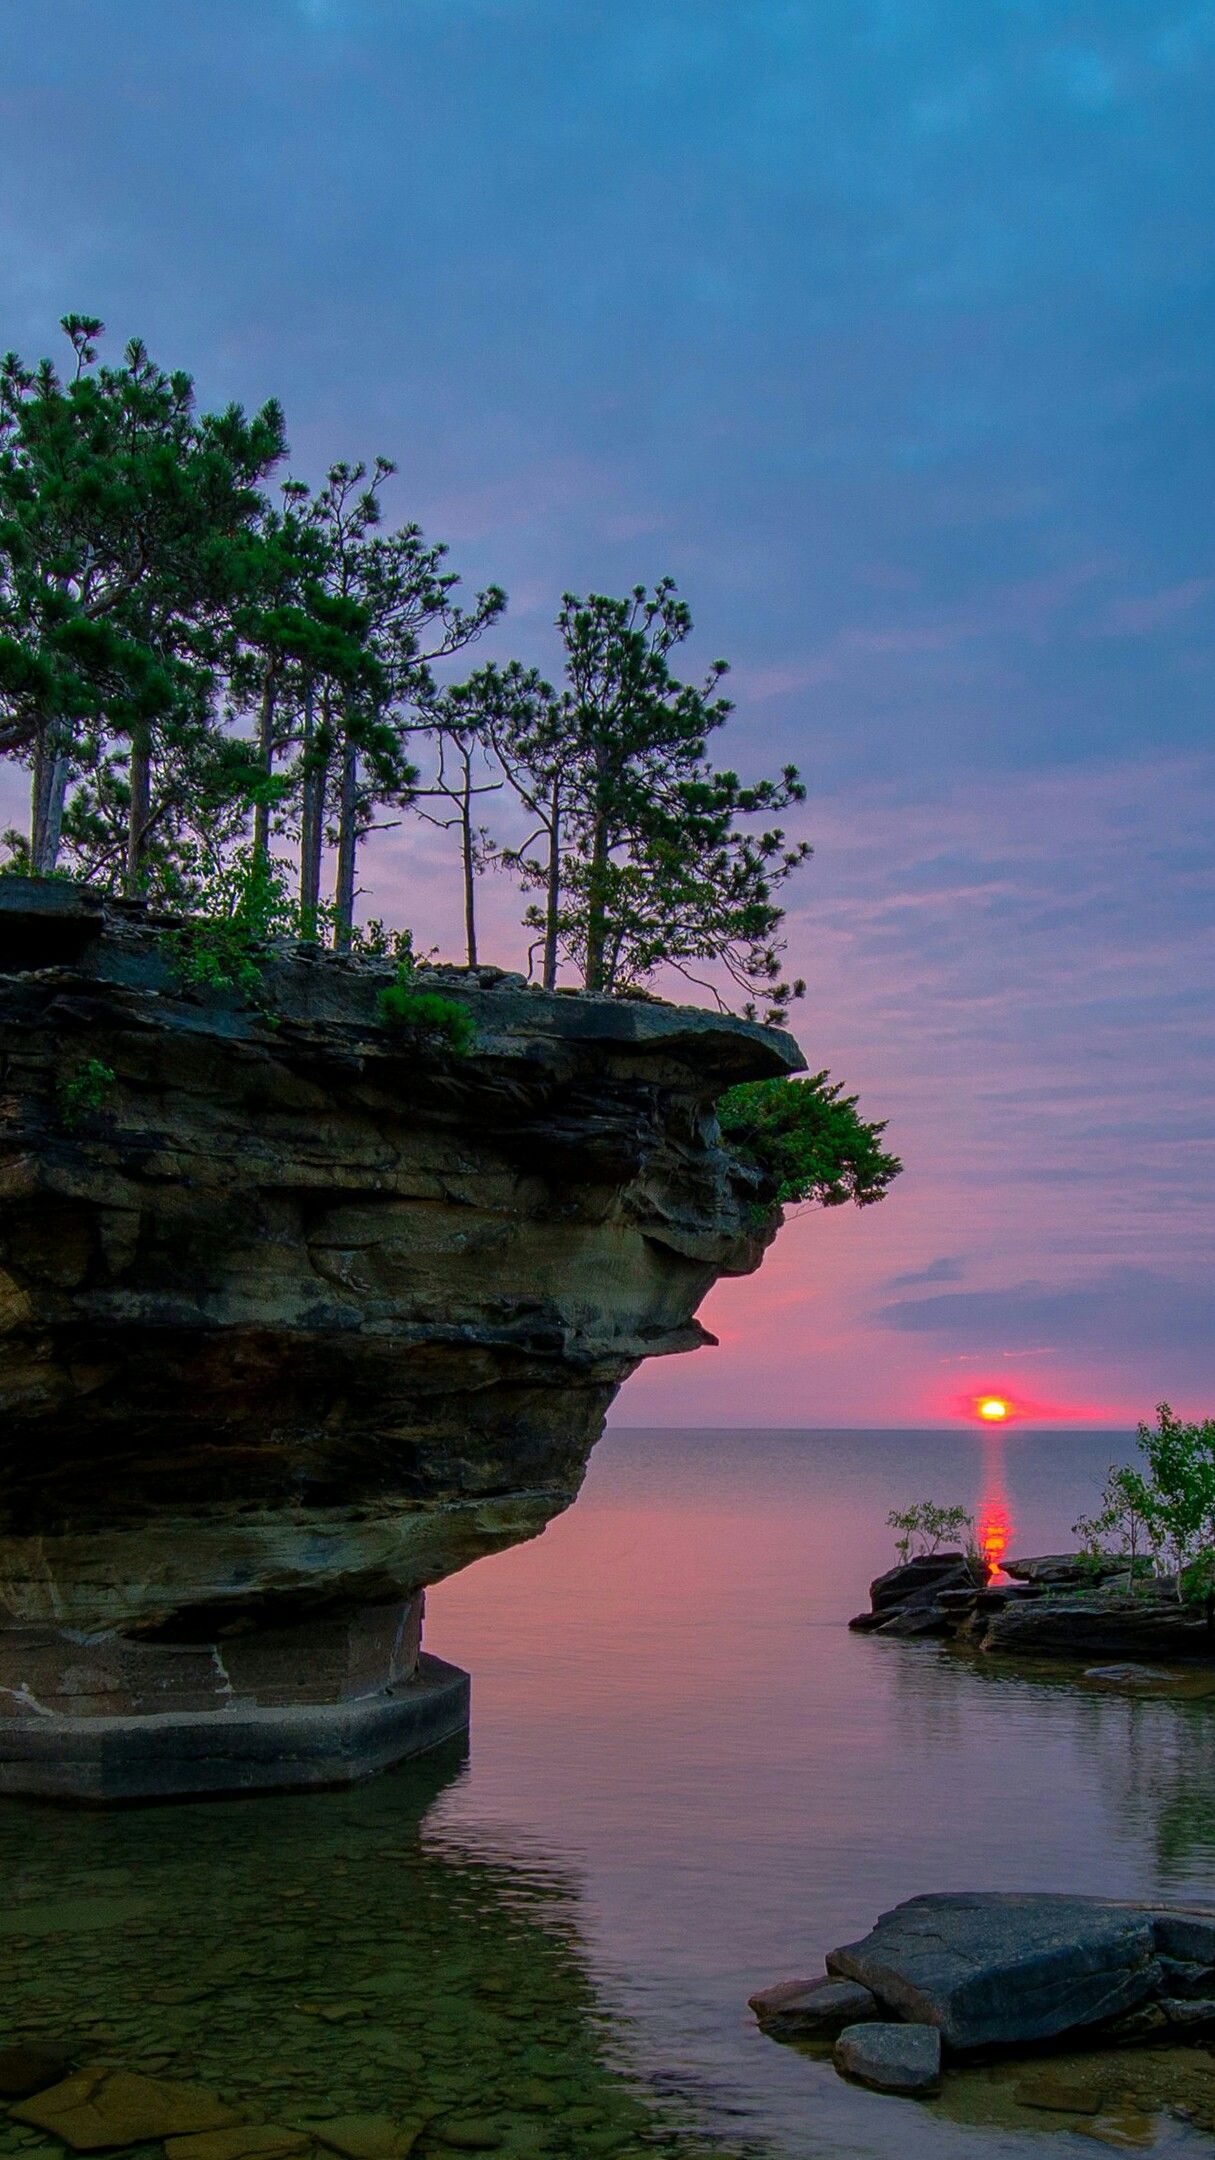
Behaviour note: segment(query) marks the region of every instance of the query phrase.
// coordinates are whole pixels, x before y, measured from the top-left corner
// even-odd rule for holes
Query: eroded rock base
[[[170,1641],[109,1636],[91,1640],[47,1628],[11,1630],[0,1636],[0,1792],[98,1803],[339,1784],[365,1777],[465,1732],[469,1714],[469,1675],[420,1651],[421,1595],[404,1602],[240,1632],[210,1640]]]

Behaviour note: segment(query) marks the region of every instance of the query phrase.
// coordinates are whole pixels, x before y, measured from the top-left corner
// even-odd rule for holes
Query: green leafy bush
[[[56,1092],[60,1119],[65,1128],[72,1130],[87,1117],[96,1114],[104,1105],[117,1080],[114,1070],[100,1059],[93,1057],[84,1060],[59,1077]]]
[[[1100,1512],[1093,1518],[1082,1518],[1074,1527],[1092,1552],[1108,1550],[1107,1539],[1115,1537],[1134,1574],[1143,1545],[1176,1574],[1178,1601],[1206,1604],[1209,1618],[1215,1620],[1215,1418],[1191,1423],[1176,1417],[1167,1401],[1158,1404],[1156,1426],[1138,1425],[1138,1444],[1143,1466],[1111,1465]]]
[[[716,1107],[723,1137],[760,1169],[775,1188],[774,1199],[781,1206],[808,1202],[835,1207],[851,1201],[862,1207],[880,1201],[903,1166],[899,1158],[884,1150],[879,1142],[886,1122],[867,1122],[857,1114],[857,1101],[824,1071],[807,1078],[769,1080],[736,1085],[724,1094]]]
[[[166,940],[176,972],[188,987],[204,990],[234,990],[251,999],[259,992],[272,940],[295,935],[297,916],[279,867],[246,847],[207,881],[187,922]]]
[[[415,988],[414,970],[406,959],[398,964],[396,980],[379,992],[377,1002],[380,1020],[385,1025],[435,1037],[454,1055],[467,1055],[473,1047],[477,1030],[472,1017],[459,1002],[435,992]]]
[[[968,1550],[972,1549],[969,1533],[973,1531],[974,1517],[962,1504],[942,1505],[927,1499],[901,1510],[892,1510],[887,1517],[888,1526],[901,1533],[896,1542],[896,1550],[901,1561],[934,1555],[945,1540],[959,1540],[967,1536]]]

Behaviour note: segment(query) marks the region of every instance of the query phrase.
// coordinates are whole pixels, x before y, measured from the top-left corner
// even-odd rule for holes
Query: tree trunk
[[[358,752],[347,731],[343,742],[339,807],[338,850],[334,909],[335,931],[335,950],[349,952],[352,941],[354,903],[356,884]]]
[[[30,824],[30,869],[34,876],[42,875],[50,784],[53,762],[45,728],[40,728],[35,737],[31,789]]]
[[[465,758],[464,784],[461,802],[461,830],[467,963],[470,968],[477,966],[477,947],[475,913],[475,877],[474,836],[471,807],[471,763]]]
[[[129,766],[130,788],[126,865],[124,891],[128,898],[139,897],[142,885],[144,843],[150,817],[151,793],[151,745],[148,730],[141,728],[132,734]]]
[[[41,728],[35,738],[34,760],[31,791],[30,872],[38,878],[54,874],[57,863],[69,770],[67,752],[58,746],[54,729]]]
[[[314,766],[314,732],[315,690],[312,678],[305,682],[302,757],[300,872],[300,935],[311,942],[317,940],[324,820],[325,771],[318,761]]]
[[[554,776],[551,794],[549,832],[549,852],[546,895],[545,930],[542,981],[544,989],[552,990],[556,987],[558,963],[558,918],[560,899],[560,790],[558,777]]]
[[[49,876],[55,873],[60,845],[69,769],[67,755],[61,750],[56,753],[51,764],[50,781],[47,796],[43,851],[43,860],[38,874]]]
[[[277,671],[272,662],[267,667],[264,679],[259,726],[259,763],[267,781],[272,777],[274,765],[274,723],[277,692]],[[256,803],[254,812],[253,853],[255,863],[262,863],[268,859],[270,831],[270,803],[268,799]]]
[[[606,933],[606,877],[608,861],[607,837],[605,821],[600,815],[595,821],[587,898],[587,918],[584,984],[587,991],[602,992],[604,985],[604,964]]]

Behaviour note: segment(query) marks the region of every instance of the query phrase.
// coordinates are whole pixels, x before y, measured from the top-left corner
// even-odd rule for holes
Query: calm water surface
[[[1011,1518],[1013,1549],[1060,1549],[1126,1436],[1122,1435],[615,1432],[598,1449],[579,1505],[533,1545],[482,1564],[431,1593],[427,1644],[474,1672],[472,1753],[439,1756],[350,1793],[81,1816],[0,1803],[3,1959],[12,2023],[177,2076],[199,2077],[277,2122],[339,2109],[379,2110],[421,2128],[418,2155],[467,2149],[478,2129],[504,2152],[637,2154],[647,2150],[889,2160],[1093,2152],[1092,2140],[1010,2105],[1008,2079],[977,2078],[930,2106],[873,2097],[843,2084],[826,2063],[761,2039],[744,2007],[749,1990],[788,1971],[809,1970],[894,1901],[928,1889],[1034,1888],[1215,1900],[1215,1711],[1210,1703],[1138,1700],[1097,1693],[1057,1668],[1031,1676],[976,1670],[937,1646],[850,1636],[843,1625],[891,1554],[886,1509],[926,1494]],[[1170,2153],[1211,2152],[1211,2138],[1161,2119],[1130,2134]]]

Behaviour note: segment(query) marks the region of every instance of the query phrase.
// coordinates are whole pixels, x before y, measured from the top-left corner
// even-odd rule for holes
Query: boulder
[[[49,2132],[77,2152],[89,2153],[233,2127],[241,2121],[238,2113],[207,2091],[190,2085],[165,2081],[102,2065],[90,2065],[9,2111],[15,2120]]]
[[[903,1606],[913,1598],[926,1592],[933,1593],[944,1587],[960,1586],[964,1583],[974,1587],[969,1566],[962,1552],[950,1551],[916,1558],[900,1564],[870,1583],[871,1606],[875,1612]]]
[[[822,1977],[813,1980],[795,1979],[780,1982],[750,1997],[749,2004],[767,2036],[781,2040],[804,2039],[833,2039],[847,2027],[880,2017],[879,2003],[867,1988],[850,1981]]]
[[[958,1893],[917,1897],[881,1916],[870,1935],[827,1956],[828,1971],[866,1985],[888,2011],[937,2028],[947,2048],[956,2054],[1026,2046],[1103,2025],[1162,1994],[1163,1977],[1151,1912],[1089,1898],[1018,1893]]]
[[[1070,1553],[1008,1559],[1001,1563],[1004,1572],[1015,1580],[1055,1587],[1086,1584],[1091,1585],[1112,1577],[1128,1574],[1129,1562],[1125,1557],[1114,1555],[1091,1555],[1087,1553]]]
[[[1215,1659],[1215,1634],[1202,1616],[1153,1589],[1138,1593],[1112,1589],[1062,1592],[1008,1602],[990,1619],[980,1645],[984,1650],[1012,1654],[1056,1654],[1087,1660],[1094,1656],[1118,1659]]]
[[[1152,1916],[1154,1939],[1171,1992],[1187,1992],[1183,1982],[1189,1983],[1189,1991],[1202,1994],[1215,1976],[1215,1913],[1173,1909],[1156,1911]]]
[[[941,2033],[931,2024],[878,2022],[855,2025],[842,2032],[834,2048],[834,2064],[842,2074],[879,2091],[909,2095],[927,2095],[939,2088],[941,2065]]]

